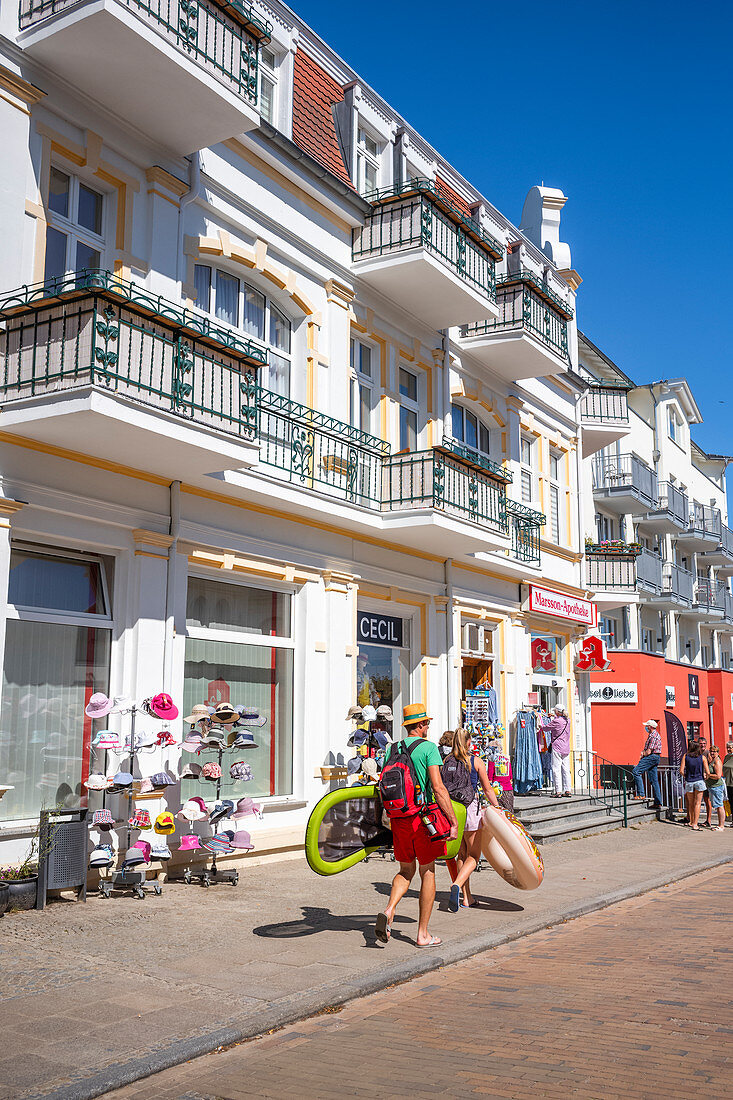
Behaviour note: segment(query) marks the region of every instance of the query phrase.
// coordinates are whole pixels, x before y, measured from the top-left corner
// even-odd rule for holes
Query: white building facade
[[[530,695],[569,706],[575,746],[587,745],[587,689],[572,667],[585,612],[566,614],[560,603],[586,605],[575,293],[580,282],[558,230],[564,195],[546,187],[530,190],[520,227],[514,226],[283,4],[246,9],[208,0],[164,19],[156,7],[57,0],[30,5],[0,7],[0,117],[5,153],[0,169],[1,485],[0,637],[4,638],[0,767],[0,847],[8,860],[22,855],[41,806],[78,803],[89,772],[115,770],[125,758],[99,759],[91,743],[100,728],[128,733],[118,715],[92,724],[83,711],[93,691],[139,699],[167,691],[185,716],[195,703],[242,702],[267,718],[248,756],[254,779],[243,787],[224,782],[225,796],[253,795],[265,811],[250,828],[258,854],[299,848],[309,808],[325,789],[320,767],[346,759],[347,710],[356,700],[389,703],[398,719],[405,703],[424,699],[437,731],[459,723],[466,689],[492,685],[508,738]],[[148,804],[153,814],[204,791],[198,780],[185,779]],[[181,773],[178,745],[153,750],[144,768]],[[553,659],[537,666],[532,642],[546,640]],[[167,726],[180,743],[181,717]]]

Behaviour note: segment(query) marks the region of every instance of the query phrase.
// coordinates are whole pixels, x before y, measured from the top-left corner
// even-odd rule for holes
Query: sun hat
[[[372,705],[368,705],[363,708],[362,713],[362,721],[367,722],[371,722],[376,720],[377,714],[376,710]]]
[[[104,693],[98,692],[92,694],[85,708],[85,714],[91,718],[100,718],[105,716],[110,713],[113,705],[111,700]]]
[[[108,730],[98,731],[92,741],[94,747],[105,749],[121,749],[121,744],[118,735],[112,731]]]
[[[126,851],[122,866],[131,866],[142,863],[147,862],[143,850],[134,845]]]
[[[224,818],[232,815],[234,808],[234,804],[232,800],[224,799],[216,803],[209,816],[210,823],[214,824]]]
[[[357,719],[361,719],[362,715],[362,707],[357,705],[353,705],[349,707],[347,715],[347,720]]]
[[[223,730],[211,728],[202,739],[202,745],[214,747],[216,748],[223,747],[225,743],[225,734]]]
[[[105,776],[98,773],[91,773],[84,782],[84,786],[89,790],[107,790],[111,785],[110,781]]]
[[[111,866],[114,862],[114,853],[112,845],[108,844],[100,844],[95,847],[90,855],[89,862],[89,867],[102,867]]]
[[[154,716],[164,720],[168,719],[171,720],[177,718],[179,714],[179,710],[169,695],[161,692],[148,699],[143,702],[143,707]]]
[[[92,815],[92,827],[114,826],[115,822],[110,810],[105,808],[94,811]]]
[[[251,767],[246,761],[238,761],[231,764],[230,769],[230,777],[235,780],[245,782],[250,781],[254,778]]]
[[[151,778],[151,782],[154,788],[162,788],[176,783],[177,781],[171,774],[166,771],[162,771],[154,774]]]
[[[212,712],[212,708],[205,704],[195,704],[192,708],[191,714],[183,718],[183,721],[187,723],[195,724],[210,717]]]
[[[181,837],[179,848],[180,851],[190,851],[199,850],[201,846],[199,838],[196,834],[186,834]]]
[[[202,778],[209,780],[219,780],[222,776],[222,771],[220,766],[218,763],[208,762],[202,766]]]
[[[167,860],[171,858],[172,854],[168,844],[164,842],[153,842],[151,848],[151,860]]]
[[[255,748],[259,747],[250,731],[242,731],[239,733],[231,735],[228,741],[229,746],[236,749]]]
[[[142,795],[152,793],[154,790],[154,786],[150,778],[143,778],[137,783],[133,784],[133,789],[138,795]]]
[[[372,738],[376,741],[379,748],[384,749],[388,745],[393,743],[393,739],[386,731],[380,730],[372,731]]]
[[[361,770],[364,776],[370,778],[377,779],[379,772],[376,762],[373,758],[369,757],[363,760]]]
[[[155,741],[158,746],[171,746],[177,743],[171,732],[166,730],[164,731],[160,731],[156,736]]]
[[[358,756],[347,760],[347,775],[354,775],[359,773],[361,769],[362,758]]]
[[[191,752],[197,752],[203,747],[203,736],[197,731],[191,731],[182,743],[182,749]]]
[[[150,862],[151,848],[151,843],[145,840],[139,839],[131,846],[140,850],[143,852],[145,862]]]
[[[120,770],[116,773],[114,775],[112,779],[112,784],[116,787],[121,787],[126,788],[132,786],[134,781],[131,773]]]
[[[222,835],[215,835],[202,840],[202,847],[208,851],[217,854],[224,854],[234,850],[230,841]]]
[[[229,724],[234,722],[238,717],[238,713],[230,703],[226,702],[220,702],[214,709],[212,716],[211,714],[212,721],[224,724]]]
[[[156,817],[154,825],[155,834],[168,835],[175,832],[175,824],[173,816],[170,811],[163,811]]]
[[[239,723],[243,725],[249,725],[259,727],[264,725],[267,721],[266,717],[255,712],[250,711],[249,713],[245,711],[239,720]]]
[[[249,816],[261,816],[261,805],[255,803],[251,797],[243,797],[237,801],[236,807],[231,816],[235,819],[240,819]]]
[[[136,735],[134,745],[136,751],[156,748],[157,744],[156,739],[154,735],[149,733],[141,733]]]
[[[426,709],[423,703],[416,703],[403,706],[403,724],[406,728],[425,720],[433,720],[426,714]]]
[[[112,702],[110,713],[120,713],[129,709],[132,707],[132,699],[128,696],[114,696]]]
[[[129,818],[128,823],[131,828],[141,829],[145,830],[150,829],[152,826],[149,810],[145,809],[136,809],[131,817]]]
[[[648,720],[643,723],[644,728],[658,729],[658,723],[654,720]]]
[[[231,844],[233,848],[243,850],[253,850],[254,846],[251,841],[251,837],[248,831],[244,830],[237,830],[231,840]]]
[[[206,820],[208,815],[195,800],[189,799],[184,804],[176,816],[180,819],[190,821],[188,822]]]
[[[181,773],[180,779],[188,778],[199,779],[201,776],[202,769],[201,765],[195,763],[191,763],[185,765]]]
[[[192,796],[188,801],[192,802],[198,806],[203,813],[208,813],[206,804],[202,796]]]
[[[391,708],[388,705],[384,704],[376,708],[376,712],[377,716],[383,718],[388,721],[393,721],[393,716]]]

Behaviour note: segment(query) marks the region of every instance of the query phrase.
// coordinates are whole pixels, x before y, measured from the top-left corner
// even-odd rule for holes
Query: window
[[[619,626],[615,618],[609,617],[601,617],[599,623],[599,628],[601,636],[605,642],[608,649],[614,648],[618,648],[620,635]]]
[[[85,269],[97,270],[101,267],[105,244],[103,233],[104,198],[102,194],[91,188],[74,176],[52,166],[50,172],[48,204],[48,221],[46,231],[45,278],[61,277],[68,272]]]
[[[559,484],[561,465],[561,457],[558,453],[550,452],[549,464],[550,476],[549,496],[550,526],[552,542],[560,543],[561,513],[561,493]]]
[[[360,193],[366,194],[379,188],[379,161],[380,149],[377,141],[363,129],[359,129],[357,147],[357,186]]]
[[[93,692],[108,692],[112,622],[108,591],[111,563],[97,557],[16,546],[11,550],[3,684],[3,726],[0,735],[0,773],[3,782],[13,786],[0,803],[1,820],[35,819],[42,807],[75,807],[87,792],[82,784],[92,770],[104,770],[104,759],[95,759],[91,747],[93,721],[85,717],[84,709]]]
[[[248,751],[246,758],[255,776],[247,785],[246,794],[254,796],[289,795],[293,790],[293,685],[292,596],[288,593],[190,576],[187,597],[187,634],[185,650],[184,713],[189,713],[193,704],[206,702],[211,705],[224,701],[255,708],[267,721],[254,731],[257,748]],[[235,800],[243,794],[240,785],[230,778],[227,767],[222,778],[222,796]],[[184,780],[184,800],[202,792],[196,780]]]
[[[616,538],[615,529],[615,523],[612,518],[601,514],[596,514],[597,537],[599,542],[608,541],[612,540]]]
[[[417,376],[403,368],[399,368],[399,377],[400,411],[399,436],[399,447],[400,451],[409,450],[415,450],[417,446],[418,418],[418,383]]]
[[[277,116],[278,60],[274,52],[267,47],[262,47],[260,51],[259,66],[260,88],[259,98],[261,118],[277,127]]]
[[[453,403],[451,409],[452,434],[455,439],[471,449],[486,457],[490,457],[490,431],[474,414]]]
[[[521,480],[521,498],[522,502],[527,503],[531,502],[535,499],[534,486],[534,473],[533,469],[534,455],[534,441],[530,438],[526,436],[522,436],[521,443],[521,450],[520,454],[521,466],[520,476]]]
[[[213,314],[220,320],[243,331],[268,347],[268,366],[261,370],[261,382],[264,387],[286,397],[290,395],[292,325],[290,321],[278,307],[257,290],[225,271],[198,264],[194,268],[194,284],[196,292],[196,304],[205,311]]]
[[[682,446],[683,444],[683,423],[675,408],[668,406],[668,432],[670,439]]]
[[[731,666],[731,659],[729,651],[723,650],[721,654],[721,662],[723,670],[729,670]]]
[[[702,666],[706,668],[710,667],[711,663],[710,658],[710,649],[709,645],[702,645],[701,650],[701,662]]]
[[[643,651],[652,653],[655,652],[655,631],[649,628],[642,628],[641,635],[641,647]]]
[[[374,376],[376,364],[372,362],[375,358],[372,347],[352,338],[350,348],[352,376],[351,403],[351,422],[353,426],[368,433],[373,433],[373,414],[376,403]]]
[[[357,705],[364,706],[370,704],[374,706],[387,705],[395,715],[401,712],[402,707],[410,697],[410,681],[411,661],[410,657],[411,637],[411,619],[402,619],[402,647],[359,642],[357,658]]]

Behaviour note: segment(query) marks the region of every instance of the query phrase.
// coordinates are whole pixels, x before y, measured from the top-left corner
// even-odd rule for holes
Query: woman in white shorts
[[[458,874],[451,889],[449,904],[450,911],[457,912],[462,907],[471,907],[474,903],[471,897],[469,882],[469,877],[476,867],[481,856],[481,831],[483,827],[480,790],[482,790],[490,804],[499,808],[495,792],[489,780],[484,763],[471,753],[471,734],[462,727],[455,731],[452,754],[470,775],[475,795],[473,800],[468,805],[462,848],[463,857]]]

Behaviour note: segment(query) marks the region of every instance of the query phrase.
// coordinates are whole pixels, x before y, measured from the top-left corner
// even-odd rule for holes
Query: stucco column
[[[16,513],[25,506],[24,502],[0,497],[0,591],[2,595],[0,599],[0,669],[4,668],[4,658],[7,612],[7,605],[11,549],[11,524]]]

